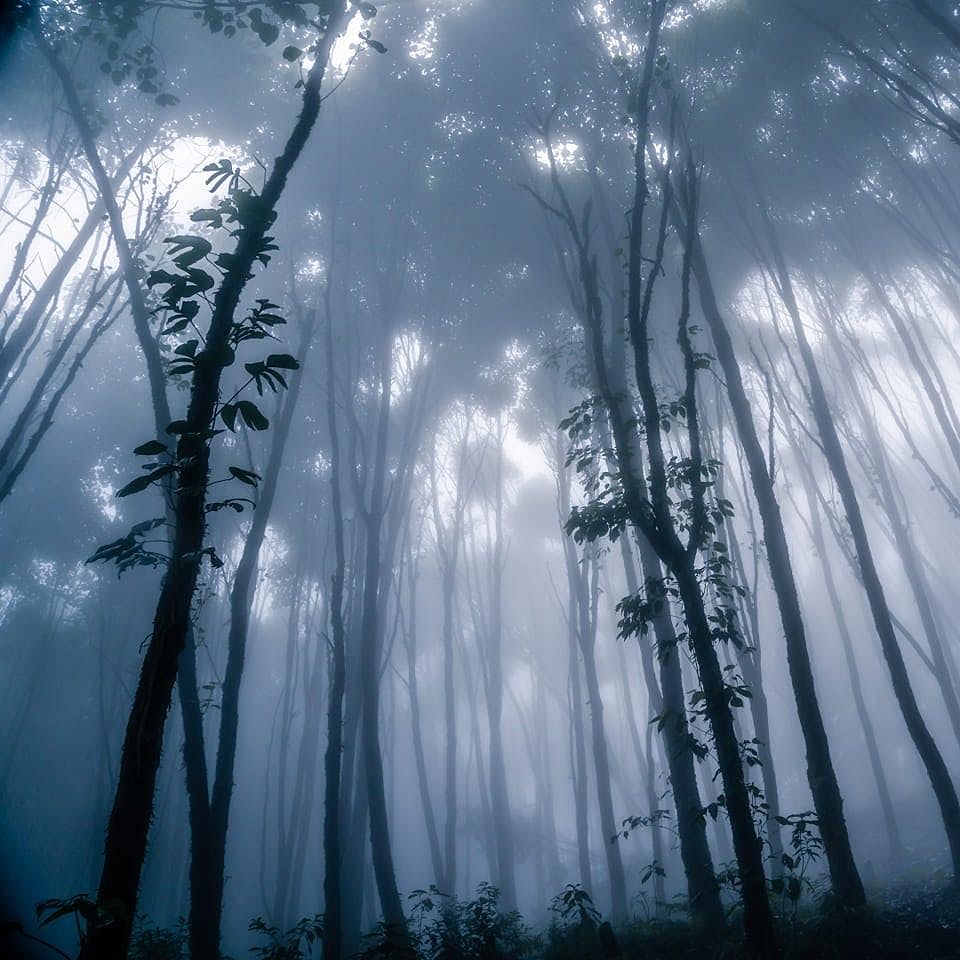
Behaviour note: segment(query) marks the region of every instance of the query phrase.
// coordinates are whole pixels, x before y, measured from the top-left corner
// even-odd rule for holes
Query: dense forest
[[[960,527],[960,6],[942,0],[6,0],[0,18],[0,956],[73,960],[659,958],[960,957],[960,594],[955,553]]]

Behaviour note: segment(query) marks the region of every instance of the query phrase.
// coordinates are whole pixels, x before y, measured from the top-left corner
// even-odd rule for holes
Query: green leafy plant
[[[550,910],[558,919],[562,926],[595,927],[601,921],[601,914],[594,904],[590,894],[578,883],[568,883],[561,892],[554,897],[551,903]]]
[[[71,916],[74,922],[79,943],[82,952],[92,927],[105,926],[126,919],[126,912],[122,903],[112,901],[97,903],[85,894],[77,894],[63,899],[48,899],[36,905],[36,914],[40,927]]]
[[[284,931],[258,917],[251,921],[248,927],[250,931],[258,934],[267,942],[250,947],[250,953],[262,960],[302,960],[313,955],[314,948],[323,938],[322,918],[320,914],[302,918],[292,927]]]
[[[145,916],[140,916],[133,932],[128,953],[128,960],[187,960],[188,955],[187,948],[188,941],[187,924],[185,918],[180,918],[176,925],[169,927],[162,927],[149,923]]]
[[[232,323],[223,354],[214,357],[196,320],[204,310],[212,312],[219,283],[230,269],[232,254],[216,251],[213,241],[201,236],[182,234],[166,238],[169,264],[149,272],[146,283],[158,302],[153,312],[162,319],[159,334],[168,349],[167,373],[172,379],[193,378],[203,364],[216,364],[225,369],[233,365],[240,346],[275,337],[274,329],[286,323],[278,305],[266,298],[258,298],[248,311]],[[135,447],[133,455],[146,458],[141,474],[124,484],[115,494],[122,499],[159,484],[168,497],[178,489],[184,468],[191,465],[191,457],[180,458],[177,441],[189,436],[206,444],[225,431],[236,432],[242,428],[257,431],[268,430],[269,420],[255,401],[241,395],[255,387],[258,396],[287,388],[287,374],[300,368],[297,360],[288,353],[269,353],[265,358],[244,363],[245,376],[229,397],[215,404],[212,420],[198,437],[190,434],[185,420],[173,420],[166,428],[167,439],[153,438]],[[227,190],[215,208],[196,210],[190,219],[237,240],[265,218],[271,224],[276,214],[264,210],[257,189],[228,158],[204,166],[210,191]],[[136,523],[125,536],[99,547],[87,561],[115,563],[119,574],[135,566],[161,566],[167,562],[166,552],[154,545],[167,543],[164,539],[149,536],[167,523],[162,517]],[[229,465],[226,476],[209,481],[207,487],[230,481],[255,489],[261,478],[252,469]],[[229,509],[238,512],[256,505],[250,498],[233,496],[205,504],[207,514]],[[266,266],[277,247],[270,235],[258,239],[254,258]],[[207,547],[196,554],[207,558],[214,568],[224,565],[213,547]]]
[[[804,891],[812,892],[817,888],[808,876],[810,868],[821,859],[825,847],[819,832],[819,823],[815,813],[811,811],[775,817],[780,826],[790,829],[790,853],[783,852],[781,859],[785,873],[770,880],[771,892],[780,897],[782,915],[789,915],[794,924]]]
[[[484,881],[478,886],[476,896],[465,902],[445,895],[434,886],[409,894],[412,905],[410,911],[417,952],[424,958],[456,957],[460,960],[493,960],[533,956],[539,942],[525,926],[519,913],[515,911],[503,912],[500,907],[498,888]],[[366,957],[374,956],[384,937],[375,935],[369,948],[375,953],[364,953]]]

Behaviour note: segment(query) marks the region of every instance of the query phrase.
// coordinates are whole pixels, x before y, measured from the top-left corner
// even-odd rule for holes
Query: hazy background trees
[[[122,3],[23,4],[2,56],[6,109],[0,122],[0,649],[0,776],[4,906],[24,918],[40,900],[96,893],[104,858],[103,832],[123,776],[124,730],[145,731],[131,704],[160,651],[170,712],[154,709],[155,783],[127,770],[149,838],[135,910],[161,925],[188,917],[193,954],[244,950],[253,916],[281,928],[325,912],[327,956],[349,956],[380,917],[402,948],[414,889],[471,897],[484,880],[537,924],[566,884],[581,884],[606,918],[659,914],[676,897],[699,924],[719,924],[736,865],[758,943],[798,869],[793,828],[814,810],[825,854],[805,875],[853,906],[885,879],[956,871],[960,844],[957,602],[951,572],[960,502],[958,144],[957,17],[933,3],[662,3],[453,0],[252,4],[126,0]],[[68,946],[72,932],[55,924],[48,935]],[[84,563],[107,544],[109,564]],[[191,542],[171,558],[174,531]]]

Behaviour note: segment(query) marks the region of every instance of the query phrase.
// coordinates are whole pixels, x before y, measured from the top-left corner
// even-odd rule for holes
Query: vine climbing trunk
[[[843,804],[817,694],[795,576],[773,478],[759,439],[730,334],[717,302],[698,230],[688,230],[683,233],[689,238],[692,267],[699,288],[701,308],[708,324],[723,374],[739,440],[747,462],[753,491],[761,519],[767,559],[786,643],[788,666],[806,751],[807,778],[817,815],[834,890],[840,902],[846,907],[861,907],[867,901],[853,854],[843,810]],[[678,221],[683,221],[675,204],[672,210]]]
[[[696,777],[695,758],[690,746],[690,732],[687,720],[676,633],[669,608],[665,607],[654,619],[653,628],[659,666],[659,685],[653,671],[653,659],[649,645],[642,636],[638,639],[647,687],[651,694],[651,708],[663,739],[672,789],[681,859],[686,877],[691,916],[702,929],[717,930],[725,927],[725,915],[706,832],[706,822]],[[642,535],[639,544],[643,576],[646,582],[660,582],[662,569],[658,556]],[[621,547],[628,590],[634,596],[639,590],[636,567],[628,540],[623,538]]]
[[[308,139],[321,107],[320,89],[330,49],[346,18],[346,4],[329,13],[317,58],[305,81],[301,113],[259,196],[256,212],[240,229],[229,267],[215,293],[205,344],[196,357],[184,429],[177,442],[176,461],[179,465],[179,484],[175,493],[172,547],[124,737],[115,796],[108,823],[103,865],[96,899],[110,921],[92,925],[84,950],[87,960],[125,960],[154,807],[156,781],[163,745],[163,733],[181,653],[185,645],[204,547],[211,427],[217,410],[221,377],[231,358],[229,340],[239,302],[289,176]]]

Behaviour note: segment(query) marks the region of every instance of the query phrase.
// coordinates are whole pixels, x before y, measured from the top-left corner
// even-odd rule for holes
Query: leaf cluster
[[[504,960],[534,955],[539,942],[525,926],[519,913],[515,911],[505,912],[501,911],[499,889],[486,882],[481,882],[473,899],[465,901],[442,894],[433,884],[427,890],[417,890],[409,895],[411,920],[416,941],[415,946],[419,955],[426,958],[447,956],[470,960]]]
[[[283,930],[259,917],[251,921],[248,926],[249,930],[260,935],[267,942],[250,947],[251,953],[262,960],[300,960],[313,955],[314,947],[322,940],[323,934],[322,917],[318,914],[311,917],[303,917],[288,930]]]
[[[169,376],[193,378],[204,364],[225,369],[235,362],[237,349],[245,342],[276,338],[272,330],[285,322],[278,305],[266,298],[257,299],[253,308],[240,319],[232,322],[222,352],[211,349],[196,322],[204,304],[213,312],[217,282],[213,272],[219,272],[221,282],[232,266],[232,253],[215,253],[211,241],[196,235],[176,235],[166,238],[171,269],[159,268],[147,275],[147,288],[161,290],[159,306],[153,311],[164,316],[160,337],[174,337],[191,327],[197,334],[174,345],[167,367]],[[143,473],[121,487],[116,496],[124,498],[162,482],[171,495],[177,494],[184,470],[196,462],[196,444],[207,444],[223,430],[215,427],[218,419],[233,433],[242,425],[257,432],[269,428],[269,421],[254,401],[239,396],[253,384],[261,397],[268,388],[273,394],[287,387],[286,373],[299,369],[298,360],[286,353],[272,353],[266,359],[244,363],[247,378],[226,402],[218,403],[212,423],[199,427],[177,419],[166,427],[167,436],[179,438],[176,445],[161,439],[152,439],[136,447],[134,455],[159,458],[143,465]],[[227,194],[216,208],[195,211],[191,219],[238,238],[264,220],[271,224],[276,212],[262,210],[262,199],[230,160],[224,158],[203,168],[211,191],[227,186]],[[87,562],[115,562],[120,573],[136,565],[159,566],[167,561],[165,554],[146,548],[146,534],[164,521],[152,520],[135,525],[124,537],[99,548]],[[230,465],[228,476],[211,484],[234,481],[255,489],[261,478],[254,471]],[[239,512],[255,502],[245,497],[231,497],[205,504],[206,513],[229,509]],[[254,257],[267,266],[271,251],[277,249],[272,237],[264,236]],[[224,563],[211,546],[182,559],[207,558],[215,569]]]

